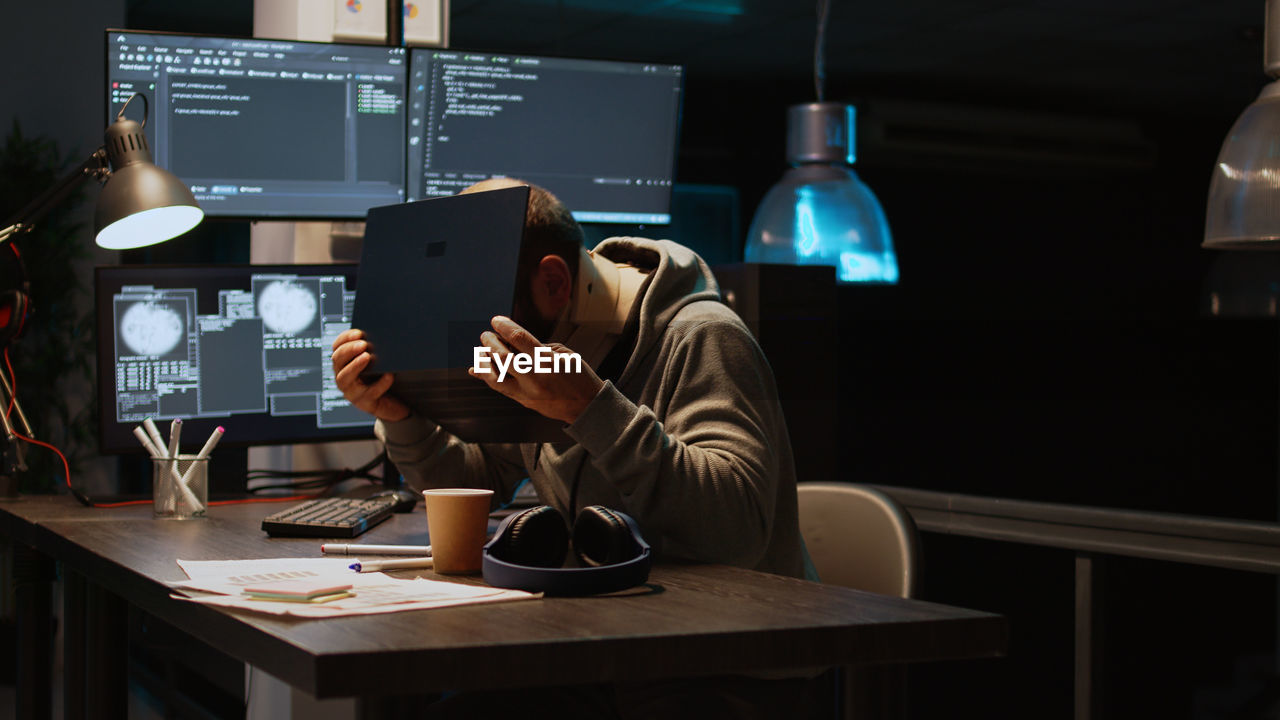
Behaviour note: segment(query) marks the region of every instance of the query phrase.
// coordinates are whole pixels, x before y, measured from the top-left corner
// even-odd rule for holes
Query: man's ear
[[[555,315],[570,302],[574,284],[568,265],[563,258],[556,255],[545,255],[539,263],[537,273],[534,279],[536,285],[535,300],[545,300],[548,307],[539,309],[549,310]]]

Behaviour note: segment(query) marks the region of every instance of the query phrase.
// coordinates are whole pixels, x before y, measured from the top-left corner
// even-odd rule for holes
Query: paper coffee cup
[[[445,574],[467,574],[480,572],[482,567],[482,549],[486,539],[489,513],[493,490],[462,488],[423,490],[435,572]]]

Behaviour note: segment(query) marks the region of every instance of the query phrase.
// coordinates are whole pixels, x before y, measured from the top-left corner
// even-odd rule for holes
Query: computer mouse
[[[394,502],[393,512],[400,513],[407,513],[414,510],[421,495],[411,490],[404,488],[382,490],[372,494],[367,498],[373,500],[387,498]]]

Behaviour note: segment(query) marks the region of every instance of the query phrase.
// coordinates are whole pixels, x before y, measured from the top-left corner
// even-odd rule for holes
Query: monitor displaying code
[[[514,177],[540,185],[558,196],[581,222],[660,224],[670,222],[670,201],[678,137],[683,69],[678,65],[541,57],[414,47],[410,54],[407,192],[412,200],[451,195],[478,181],[494,177]]]
[[[407,52],[405,48],[107,30],[106,35],[106,92],[109,123],[134,93],[142,93],[150,106],[145,131],[155,162],[187,183],[206,214],[213,217],[286,218],[362,218],[369,207],[404,202]],[[142,103],[135,100],[125,115],[141,122]]]

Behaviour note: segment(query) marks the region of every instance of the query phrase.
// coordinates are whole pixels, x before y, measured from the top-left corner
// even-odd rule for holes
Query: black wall
[[[967,104],[990,108],[1095,115],[1137,125],[1153,153],[1138,167],[1040,165],[997,160],[963,163],[866,155],[857,170],[880,197],[892,226],[903,278],[897,287],[839,288],[838,318],[823,338],[838,350],[838,478],[817,478],[916,486],[953,492],[1263,520],[1276,519],[1280,357],[1275,317],[1212,317],[1205,312],[1205,285],[1216,254],[1199,248],[1209,175],[1219,144],[1250,95],[1229,106],[1180,107],[1114,97],[1013,94],[1000,87],[947,85],[928,79],[831,76],[829,97],[861,101],[864,115],[879,97]],[[1105,570],[1110,681],[1103,694],[1112,717],[1224,717],[1259,697],[1274,665],[1276,602],[1274,577],[1142,561],[1111,560]],[[1065,718],[1071,716],[1072,555],[1063,552],[930,535],[925,538],[924,598],[1005,613],[1014,632],[1009,659],[913,668],[912,716]],[[677,181],[736,187],[744,232],[764,191],[782,175],[785,106],[811,100],[811,79],[800,62],[770,76],[725,74],[689,64]],[[197,32],[250,32],[250,15],[214,31],[199,18],[171,16],[144,3],[130,8],[130,27]],[[477,12],[453,25],[453,46],[497,49]],[[244,227],[208,233],[221,249],[190,251],[218,262],[248,247]],[[515,50],[576,55],[573,43],[548,40]],[[684,61],[645,54],[631,59]]]
[[[1136,108],[1079,98],[1002,98],[990,87],[967,93],[910,85],[877,87],[871,82],[866,94],[1064,113],[1090,113],[1137,126],[1151,151],[1149,161],[1126,167],[903,160],[881,154],[857,168],[882,201],[893,230],[903,279],[897,287],[840,287],[837,323],[826,338],[838,348],[839,479],[1036,500],[1271,521],[1276,520],[1280,330],[1273,316],[1214,317],[1206,309],[1210,270],[1221,255],[1200,248],[1209,175],[1222,138],[1250,96],[1231,108]],[[1125,559],[1106,559],[1100,576],[1106,621],[1106,682],[1100,691],[1107,717],[1276,717],[1266,689],[1275,670],[1276,582],[1272,576]],[[1070,718],[1072,703],[1074,557],[1072,553],[929,534],[925,536],[923,598],[1006,614],[1012,623],[1010,656],[1004,660],[913,667],[910,679],[911,717]],[[690,72],[680,164],[680,181],[734,184],[742,192],[743,229],[760,197],[782,172],[783,108],[808,99],[804,79],[701,78]],[[1269,257],[1247,254],[1231,260],[1246,267],[1275,268]],[[1252,289],[1270,282],[1260,268],[1247,289]]]

